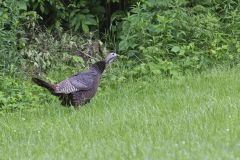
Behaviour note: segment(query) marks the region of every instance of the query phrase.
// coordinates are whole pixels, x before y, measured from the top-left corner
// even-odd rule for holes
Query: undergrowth
[[[209,68],[222,64],[228,64],[233,66],[239,63],[240,57],[239,25],[240,19],[234,16],[240,12],[239,5],[239,0],[221,1],[213,1],[209,0],[199,1],[178,1],[172,0],[166,1],[143,1],[143,3],[139,3],[131,10],[129,15],[122,21],[122,29],[119,33],[119,50],[123,54],[127,56],[126,64],[131,70],[131,74],[137,77],[146,76],[150,74],[155,75],[161,75],[176,76],[191,72],[200,72]]]

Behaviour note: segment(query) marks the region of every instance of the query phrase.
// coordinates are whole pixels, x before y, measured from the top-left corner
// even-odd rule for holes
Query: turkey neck
[[[104,61],[98,61],[100,62],[96,62],[95,65],[94,63],[92,67],[96,69],[96,70],[102,74],[106,67],[106,62]]]

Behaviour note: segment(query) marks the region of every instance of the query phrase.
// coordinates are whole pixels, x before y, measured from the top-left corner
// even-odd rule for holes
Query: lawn
[[[78,110],[63,107],[54,101],[47,106],[40,105],[36,108],[12,112],[10,113],[0,112],[0,159],[35,159],[54,159],[58,160],[63,159],[78,159],[104,159],[127,159],[131,160],[136,159],[163,160],[170,159],[184,160],[205,159],[213,160],[218,159],[240,159],[240,69],[233,69],[226,71],[214,70],[204,73],[196,75],[181,77],[174,79],[166,79],[155,77],[149,78],[149,82],[137,81],[133,81],[126,84],[119,84],[114,88],[109,88],[100,91],[91,103]]]

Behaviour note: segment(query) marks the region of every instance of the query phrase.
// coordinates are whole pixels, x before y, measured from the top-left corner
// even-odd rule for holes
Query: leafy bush
[[[35,26],[35,22],[38,17],[36,13],[31,11],[28,12],[23,10],[27,8],[24,8],[19,1],[11,0],[13,1],[0,1],[0,9],[1,7],[0,14],[0,66],[1,74],[9,73],[13,73],[16,72],[17,66],[22,63],[21,62],[21,56],[19,53],[19,49],[18,47],[22,44],[20,44],[23,38],[22,35],[25,34],[24,29],[24,28],[33,27]]]
[[[38,30],[40,31],[33,31],[34,35],[33,34],[30,38],[26,38],[24,39],[26,40],[21,42],[23,47],[21,48],[20,53],[23,57],[23,61],[22,66],[26,68],[24,69],[30,70],[28,69],[32,67],[39,70],[45,71],[51,67],[55,66],[58,63],[63,63],[75,65],[80,64],[80,65],[84,65],[83,59],[75,53],[80,49],[84,47],[83,46],[89,41],[87,40],[92,41],[92,40],[85,37],[86,39],[83,38],[83,36],[75,35],[73,35],[70,33],[63,32],[59,33],[59,36],[46,31],[42,32],[44,31]]]
[[[92,27],[96,29],[98,25],[97,21],[96,21],[98,16],[99,17],[103,16],[104,11],[105,11],[103,7],[101,6],[99,2],[95,1],[82,0],[80,1],[69,1],[47,0],[39,0],[37,1],[33,0],[28,1],[30,2],[23,1],[21,2],[28,6],[29,10],[33,10],[37,12],[44,19],[43,23],[47,26],[51,27],[55,25],[62,25],[66,28],[72,28],[76,31],[81,30],[85,32],[89,32],[89,28],[93,28]]]
[[[139,0],[109,0],[105,1],[93,0],[71,0],[73,1],[65,0],[60,1],[58,0],[30,0],[26,1],[24,0],[20,0],[23,6],[28,8],[29,11],[35,11],[43,18],[42,23],[49,28],[55,28],[60,26],[67,30],[82,31],[87,34],[90,31],[99,31],[102,26],[101,30],[105,31],[106,28],[108,28],[108,22],[111,16],[115,11],[117,12],[120,10],[126,10],[130,5]]]
[[[226,63],[231,65],[236,63],[240,60],[239,53],[240,50],[239,45],[240,43],[239,36],[234,35],[234,32],[228,32],[232,29],[238,33],[239,18],[235,18],[233,23],[231,25],[218,15],[216,9],[217,4],[211,2],[211,7],[207,6],[207,2],[201,4],[187,1],[180,2],[170,1],[145,1],[141,4],[139,4],[131,10],[131,14],[124,19],[120,36],[119,50],[128,56],[128,61],[127,66],[132,68],[131,74],[138,76],[152,74],[159,74],[176,75],[180,73],[185,73],[191,71],[200,71],[210,66]],[[229,11],[228,14],[224,14],[225,18],[229,16]],[[225,23],[228,24],[229,28],[225,28]],[[232,5],[230,2],[224,5]],[[240,11],[234,9],[234,13]]]
[[[35,106],[39,107],[40,104],[46,104],[51,101],[55,99],[52,97],[47,96],[46,92],[45,92],[35,85],[32,85],[28,80],[24,79],[17,79],[7,76],[3,77],[0,77],[0,110],[13,110],[18,109],[35,107]]]
[[[126,1],[112,0],[104,2],[93,0],[89,1],[85,0],[77,1],[37,0],[20,0],[4,1],[0,0],[0,47],[1,52],[0,57],[1,67],[0,69],[2,74],[9,73],[17,73],[17,69],[20,65],[28,68],[34,65],[34,66],[45,70],[59,61],[59,57],[70,57],[66,54],[72,51],[72,53],[86,44],[91,44],[92,40],[88,41],[89,37],[85,38],[88,40],[83,40],[83,36],[76,32],[81,31],[88,32],[92,30],[97,32],[99,23],[104,23],[105,21],[104,14],[106,5],[109,13],[114,12],[118,8],[123,10],[130,6],[129,5],[137,0]],[[81,58],[73,57],[74,61],[82,62]],[[65,34],[66,30],[70,30],[71,34]],[[67,41],[75,43],[69,45]],[[52,30],[51,34],[46,30]],[[110,8],[112,4],[114,6]],[[48,29],[42,29],[46,27]]]

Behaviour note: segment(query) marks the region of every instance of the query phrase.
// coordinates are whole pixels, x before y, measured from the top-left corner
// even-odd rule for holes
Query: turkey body
[[[83,105],[90,102],[91,99],[95,96],[100,83],[101,75],[97,73],[96,74],[92,74],[91,77],[93,79],[92,86],[87,89],[85,89],[69,92],[71,93],[58,93],[55,95],[59,96],[59,100],[60,100],[62,105],[69,106],[71,105],[76,106]],[[82,73],[78,74],[81,75],[81,74]]]
[[[89,102],[95,95],[99,86],[101,77],[103,72],[105,69],[107,64],[112,61],[117,57],[117,53],[110,53],[104,60],[97,62],[88,70],[84,72],[80,72],[62,81],[57,84],[52,84],[38,78],[32,78],[33,82],[37,83],[36,84],[49,90],[52,95],[59,97],[59,101],[60,100],[62,105],[66,105],[67,106],[71,105],[76,106],[83,105]]]

